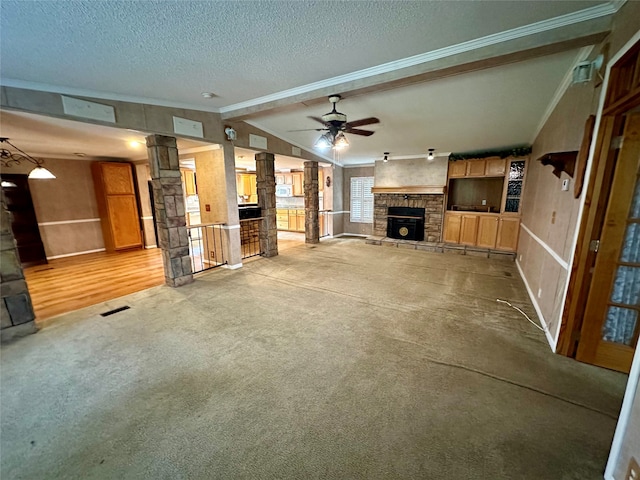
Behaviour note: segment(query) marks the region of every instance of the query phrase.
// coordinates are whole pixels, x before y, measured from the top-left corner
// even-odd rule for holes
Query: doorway
[[[47,260],[37,221],[33,203],[26,174],[0,174],[2,187],[8,210],[11,214],[11,228],[16,241],[19,257],[23,267],[46,264]]]
[[[611,69],[596,145],[590,181],[586,193],[585,207],[567,296],[568,300],[565,312],[568,327],[559,341],[559,352],[572,356],[580,361],[623,372],[629,373],[640,331],[640,56],[640,42],[634,45]]]

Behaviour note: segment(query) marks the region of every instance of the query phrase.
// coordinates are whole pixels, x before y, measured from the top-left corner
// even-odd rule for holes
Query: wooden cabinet
[[[298,210],[296,211],[297,223],[297,231],[305,232],[305,211],[303,210]]]
[[[478,229],[476,245],[480,247],[490,248],[492,249],[496,247],[496,243],[499,221],[499,216],[478,216]]]
[[[467,166],[468,162],[464,160],[460,160],[458,161],[453,161],[449,162],[449,178],[461,177],[466,177]]]
[[[496,158],[489,158],[487,159],[461,160],[449,162],[449,170],[448,174],[449,178],[497,176],[504,176],[506,172],[506,159]]]
[[[444,243],[459,243],[460,236],[461,220],[461,215],[457,214],[448,214],[445,216],[444,231]]]
[[[323,191],[324,187],[324,173],[322,168],[318,168],[318,189],[319,191]]]
[[[506,159],[496,158],[490,158],[486,160],[485,172],[484,176],[504,176],[506,171]]]
[[[520,222],[520,218],[503,218],[500,219],[497,236],[496,248],[501,250],[516,251],[518,242]]]
[[[257,203],[257,176],[254,174],[236,174],[236,178],[237,194],[239,196],[245,197],[245,203]]]
[[[474,245],[476,244],[478,225],[478,215],[466,214],[461,215],[460,239],[458,243],[468,245]]]
[[[142,239],[138,205],[134,186],[132,165],[124,162],[93,162],[92,167],[92,172],[106,251],[110,252],[127,249],[142,247]]]
[[[277,209],[276,211],[276,215],[277,229],[280,230],[288,230],[289,228],[289,217],[288,210],[284,209]]]
[[[478,160],[473,160],[467,161],[467,165],[466,176],[473,177],[481,176],[485,176],[486,162],[483,158]]]
[[[186,169],[181,169],[181,178],[183,185],[184,193],[188,196],[197,194],[197,188],[195,174],[194,170]]]
[[[304,179],[304,174],[301,172],[296,172],[292,174],[292,194],[295,196],[300,196],[304,195],[303,183]]]
[[[275,180],[277,185],[285,184],[285,176],[282,174],[276,174],[275,176]]]

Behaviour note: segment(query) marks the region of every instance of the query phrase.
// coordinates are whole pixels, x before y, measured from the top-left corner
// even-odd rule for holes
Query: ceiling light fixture
[[[201,93],[202,97],[209,99],[216,97],[216,95],[212,92],[203,92]]]
[[[314,145],[314,147],[321,149],[324,149],[329,148],[333,146],[334,139],[332,137],[330,133],[325,133],[318,138]]]
[[[429,148],[428,151],[427,160],[431,161],[432,160],[434,159],[434,148]]]
[[[389,152],[384,152],[383,162],[386,163],[388,162],[388,158]]]
[[[43,167],[44,161],[36,159],[32,157],[11,143],[7,137],[0,137],[0,143],[5,144],[5,143],[17,150],[20,153],[13,153],[3,147],[0,150],[0,159],[3,167],[9,167],[20,164],[21,162],[26,161],[35,165],[35,168],[29,173],[28,178],[37,179],[55,179],[56,177],[50,171]]]
[[[130,141],[129,143],[130,147],[134,148],[138,148],[142,146],[143,144],[141,142],[137,141]]]

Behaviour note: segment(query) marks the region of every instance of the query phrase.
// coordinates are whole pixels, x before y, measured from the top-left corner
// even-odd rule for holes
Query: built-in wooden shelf
[[[385,194],[444,194],[446,190],[446,186],[400,186],[396,187],[372,187],[372,193]]]
[[[566,172],[569,176],[573,177],[574,175],[575,168],[578,151],[571,151],[565,152],[548,153],[537,159],[544,165],[551,165],[554,167],[553,174],[559,178],[560,178],[562,171]]]

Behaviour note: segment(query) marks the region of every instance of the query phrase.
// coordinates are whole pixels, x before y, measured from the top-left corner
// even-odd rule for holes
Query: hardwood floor
[[[24,272],[36,314],[36,323],[58,315],[159,285],[164,284],[164,273],[160,248],[151,249],[114,253],[102,252],[52,260],[48,264],[25,268]]]

